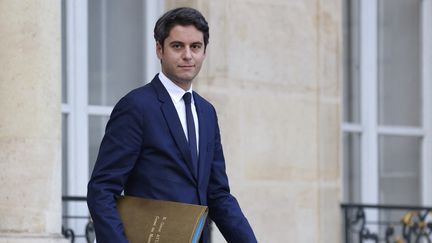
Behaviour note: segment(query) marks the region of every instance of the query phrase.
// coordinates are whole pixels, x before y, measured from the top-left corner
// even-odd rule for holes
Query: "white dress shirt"
[[[188,135],[186,119],[185,103],[183,99],[183,95],[187,92],[192,93],[192,87],[187,91],[185,91],[170,80],[161,72],[160,72],[158,76],[163,85],[168,92],[176,109],[179,118],[185,134],[185,135],[188,140]],[[197,145],[197,152],[199,152],[199,129],[198,118],[194,101],[193,95],[192,94],[191,103],[191,107],[192,113],[194,120],[195,130]]]

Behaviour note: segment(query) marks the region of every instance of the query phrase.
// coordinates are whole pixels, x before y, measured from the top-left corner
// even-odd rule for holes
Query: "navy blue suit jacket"
[[[247,219],[244,216],[235,198],[230,194],[216,113],[214,107],[194,91],[193,95],[199,121],[199,150],[198,175],[193,173],[191,155],[183,129],[176,110],[168,93],[156,75],[151,83],[130,92],[118,102],[114,108],[106,128],[105,134],[101,144],[98,156],[88,187],[87,201],[94,224],[98,243],[120,243],[127,242],[122,224],[116,209],[116,198],[123,190],[126,195],[204,205],[209,205],[209,216],[216,224],[228,242],[239,243],[257,242]],[[207,242],[209,238],[208,225],[203,229],[202,242]]]

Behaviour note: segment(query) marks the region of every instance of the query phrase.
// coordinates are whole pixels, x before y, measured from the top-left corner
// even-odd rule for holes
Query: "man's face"
[[[161,67],[164,74],[177,85],[185,90],[189,89],[192,81],[199,72],[203,61],[205,57],[205,50],[203,37],[203,33],[198,30],[192,25],[185,26],[177,25],[171,29],[167,38],[165,39],[163,49],[160,43],[156,43],[156,50],[158,58],[161,60]]]

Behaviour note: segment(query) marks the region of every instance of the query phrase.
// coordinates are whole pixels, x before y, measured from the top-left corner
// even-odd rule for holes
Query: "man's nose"
[[[186,59],[191,59],[192,57],[192,52],[190,48],[191,47],[187,47],[184,49],[183,58]]]

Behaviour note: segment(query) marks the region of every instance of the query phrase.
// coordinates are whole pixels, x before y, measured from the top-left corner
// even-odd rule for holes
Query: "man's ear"
[[[156,42],[156,53],[159,59],[162,59],[163,49],[162,45],[158,42]]]

